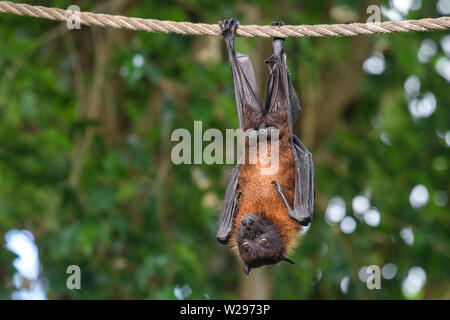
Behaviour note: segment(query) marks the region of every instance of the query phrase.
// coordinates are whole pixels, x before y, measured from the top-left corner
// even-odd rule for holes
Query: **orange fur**
[[[233,232],[230,243],[234,253],[239,257],[236,239],[236,232],[241,222],[241,219],[247,214],[262,215],[278,228],[282,235],[284,246],[284,251],[287,255],[295,246],[301,226],[291,219],[288,215],[287,209],[281,198],[276,192],[272,181],[276,180],[280,185],[291,207],[293,206],[295,183],[295,161],[290,141],[291,136],[287,127],[281,127],[279,133],[280,138],[279,143],[279,163],[278,171],[272,175],[261,175],[261,168],[269,167],[271,163],[267,164],[261,163],[263,159],[264,155],[258,153],[258,160],[257,164],[248,164],[247,160],[242,165],[240,172],[237,192],[242,192],[239,202],[238,210],[234,222]],[[270,156],[270,139],[268,139],[268,146],[266,154]],[[246,155],[249,155],[247,143],[246,148]]]

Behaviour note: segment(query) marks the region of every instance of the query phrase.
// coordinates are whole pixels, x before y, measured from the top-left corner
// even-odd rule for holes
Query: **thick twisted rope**
[[[236,35],[244,37],[337,37],[401,32],[420,31],[445,30],[450,28],[450,17],[442,17],[438,18],[429,18],[417,20],[391,21],[382,22],[320,25],[296,25],[274,26],[246,25],[239,25]],[[91,26],[97,26],[119,28],[151,32],[174,33],[189,35],[209,35],[222,36],[218,24],[210,24],[183,22],[167,21],[153,19],[133,18],[117,15],[102,14],[87,12],[80,12],[79,16],[80,24]],[[60,9],[16,3],[5,1],[0,1],[0,12],[60,21],[73,21],[69,11]]]

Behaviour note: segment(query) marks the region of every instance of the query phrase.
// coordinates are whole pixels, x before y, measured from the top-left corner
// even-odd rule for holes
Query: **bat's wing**
[[[244,130],[251,128],[253,128],[262,114],[262,106],[261,99],[250,58],[248,55],[242,54],[234,50],[234,43],[235,31],[238,23],[234,18],[223,22],[219,22],[229,55],[229,59],[231,67],[238,115],[239,123],[239,127]]]
[[[313,215],[313,210],[315,193],[314,184],[314,167],[311,154],[296,136],[293,134],[291,144],[295,160],[295,192],[293,209],[289,204],[281,187],[277,181],[271,181],[275,185],[275,189],[283,201],[287,209],[289,217],[301,225],[306,226],[311,222]]]
[[[233,223],[237,209],[240,194],[236,193],[238,185],[238,181],[240,170],[241,165],[239,164],[233,168],[230,179],[228,183],[226,191],[225,198],[221,212],[218,225],[218,230],[216,235],[216,239],[223,244],[228,243],[232,232],[233,227]]]
[[[290,217],[302,225],[307,225],[311,222],[313,215],[315,191],[314,186],[314,167],[311,154],[301,142],[297,136],[294,135],[291,143],[293,150],[296,164],[295,187],[294,207],[293,210],[287,210]]]
[[[285,40],[282,38],[274,38],[272,44],[274,51],[272,56],[265,61],[270,71],[265,107],[265,111],[268,117],[283,126],[288,126],[292,137],[291,144],[295,160],[295,192],[293,209],[291,208],[278,182],[273,181],[277,191],[286,205],[289,216],[301,225],[308,225],[312,219],[313,214],[314,196],[314,167],[311,154],[301,142],[293,133],[293,122],[299,114],[301,110],[298,97],[289,78],[289,72],[286,62],[286,55],[283,49]],[[274,25],[281,25],[279,22]]]
[[[248,55],[242,54],[236,51],[231,63],[237,109],[239,120],[239,127],[245,130],[249,128],[253,128],[254,126],[253,120],[259,119],[262,112],[262,107],[260,95],[258,90],[254,73],[251,61]]]
[[[301,110],[298,97],[289,78],[289,71],[286,62],[286,55],[283,49],[285,39],[275,38],[272,44],[274,49],[273,55],[269,58],[265,60],[270,72],[268,83],[267,94],[265,105],[265,111],[270,118],[271,115],[279,121],[286,123],[287,122],[292,135],[292,128],[293,122],[297,117]]]
[[[229,59],[231,67],[234,86],[235,96],[239,122],[239,127],[244,130],[255,127],[262,115],[262,105],[260,96],[251,61],[249,56],[235,51],[234,46],[234,41],[236,29],[238,22],[234,19],[230,19],[219,23],[226,45],[229,55]],[[239,161],[237,166],[232,170],[230,179],[227,187],[224,201],[219,220],[216,237],[218,241],[224,244],[228,243],[233,229],[233,224],[237,209],[240,193],[237,193],[238,183],[241,165]]]

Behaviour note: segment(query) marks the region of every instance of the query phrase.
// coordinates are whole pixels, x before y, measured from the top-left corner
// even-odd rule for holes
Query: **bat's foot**
[[[227,39],[228,38],[234,38],[236,34],[237,27],[239,26],[239,21],[233,18],[229,19],[227,19],[222,22],[223,21],[219,21],[218,23],[222,33],[222,36]]]
[[[296,221],[301,225],[303,226],[307,226],[309,225],[311,221],[311,217],[309,216],[300,216],[295,210],[295,203],[294,205],[294,209],[292,209],[287,200],[285,196],[281,187],[277,181],[272,181],[272,183],[275,187],[276,191],[283,201],[287,209],[289,217]]]
[[[276,21],[278,22],[273,22],[269,25],[272,26],[283,26],[286,24],[282,21]],[[274,37],[274,40],[280,40],[284,41],[286,39],[283,37]]]
[[[272,26],[283,26],[286,24],[282,21],[276,21],[278,22],[273,22],[269,25]]]
[[[236,35],[236,31],[239,24],[239,21],[233,18],[222,21],[224,22],[220,21],[218,23],[220,28],[227,47],[227,49],[230,55],[232,55],[235,53],[234,46],[234,39]]]

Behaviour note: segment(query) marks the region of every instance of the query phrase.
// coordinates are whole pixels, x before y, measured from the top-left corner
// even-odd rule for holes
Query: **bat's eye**
[[[269,242],[270,241],[266,238],[262,238],[260,241],[261,244],[263,245],[267,245]]]
[[[248,249],[249,247],[248,241],[244,241],[242,244],[242,248],[244,249]]]

